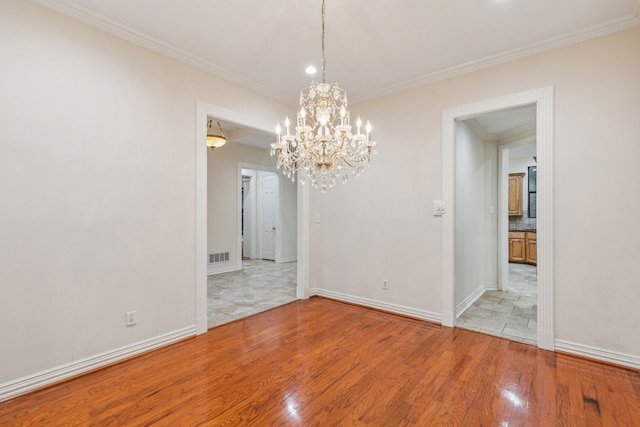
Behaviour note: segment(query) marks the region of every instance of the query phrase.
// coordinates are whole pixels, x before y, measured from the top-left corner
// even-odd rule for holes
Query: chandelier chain
[[[322,83],[326,83],[325,74],[326,63],[325,48],[325,0],[323,0],[322,3],[322,40]]]

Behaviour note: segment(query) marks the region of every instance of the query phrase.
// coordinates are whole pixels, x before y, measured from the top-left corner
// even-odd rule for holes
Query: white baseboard
[[[293,255],[295,256],[284,257],[280,258],[277,260],[276,259],[276,263],[284,263],[297,261],[297,256]]]
[[[204,315],[196,318],[196,334],[199,335],[206,333],[208,330],[208,318],[206,314]]]
[[[487,291],[498,291],[499,289],[498,284],[496,283],[492,284],[485,284],[484,286],[484,290]]]
[[[364,306],[412,317],[437,323],[441,323],[441,316],[440,314],[395,304],[385,302],[346,294],[319,288],[312,288],[309,292],[310,296],[322,296],[341,301],[357,304]]]
[[[555,351],[555,333],[552,331],[546,331],[542,329],[537,329],[537,345],[539,348],[551,351]],[[542,326],[538,322],[538,327]]]
[[[0,384],[0,402],[42,387],[47,386],[78,375],[122,360],[148,351],[160,348],[195,335],[196,331],[195,326],[191,326],[182,329],[99,354],[21,378]]]
[[[640,357],[632,355],[581,344],[571,342],[562,340],[555,340],[555,349],[567,353],[608,363],[628,367],[636,370],[640,370]]]
[[[209,265],[207,271],[207,276],[225,273],[229,272],[238,271],[242,269],[242,267],[237,265],[238,264],[232,264],[230,265],[223,265],[221,266]]]
[[[486,289],[486,285],[481,285],[466,298],[456,306],[456,318],[463,314],[469,307],[483,295]]]

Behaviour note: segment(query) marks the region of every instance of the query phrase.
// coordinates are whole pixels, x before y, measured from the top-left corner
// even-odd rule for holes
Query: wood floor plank
[[[212,329],[208,333],[0,404],[0,426],[24,426],[151,425],[155,426],[316,425],[382,426],[441,425],[485,426],[494,425],[541,426],[553,425],[604,426],[634,425],[640,418],[640,377],[637,372],[551,352],[475,332],[449,328],[321,298],[300,301]]]

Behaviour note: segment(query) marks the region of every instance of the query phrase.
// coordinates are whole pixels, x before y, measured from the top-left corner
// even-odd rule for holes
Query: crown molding
[[[225,68],[183,51],[169,44],[136,31],[105,16],[71,4],[64,0],[30,0],[34,3],[69,17],[146,48],[224,79],[289,105],[290,101],[284,94],[231,71]]]
[[[501,133],[489,133],[483,128],[475,118],[465,119],[465,122],[471,129],[474,132],[482,139],[486,141],[498,141],[502,142],[507,141],[513,141],[526,138],[531,136],[535,136],[536,128],[536,121],[532,120],[528,122],[509,129]]]
[[[360,94],[350,96],[350,101],[355,104],[421,86],[459,76],[483,69],[531,56],[610,34],[640,26],[640,0],[638,0],[635,11],[631,16],[618,19],[564,36],[529,45],[525,47],[496,55],[492,55],[432,73],[400,83]]]
[[[350,102],[356,103],[365,101],[458,76],[566,46],[591,39],[640,26],[640,0],[638,0],[633,14],[627,17],[618,19],[561,37],[547,40],[507,52],[482,58],[402,82],[359,94],[351,95]],[[171,45],[138,32],[104,16],[72,4],[65,0],[31,0],[32,2],[144,47],[161,54],[192,66],[288,105],[291,105],[291,100],[283,93],[244,77],[225,68],[183,51]]]
[[[464,121],[473,132],[479,136],[482,140],[487,141],[496,141],[499,139],[496,134],[489,133],[485,131],[485,130],[479,123],[475,118],[471,118]]]
[[[528,122],[505,131],[497,135],[496,136],[498,141],[513,141],[533,136],[535,137],[536,131],[536,121],[535,119]]]

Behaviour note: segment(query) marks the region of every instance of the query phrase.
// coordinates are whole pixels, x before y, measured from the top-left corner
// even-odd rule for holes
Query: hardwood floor
[[[518,426],[594,425],[611,426],[631,426],[640,424],[640,378],[637,372],[541,350],[528,345],[460,329],[453,329],[320,298],[299,301],[209,330],[206,334],[0,404],[0,426],[119,425],[197,426],[202,425],[312,425],[401,426],[405,425]]]

